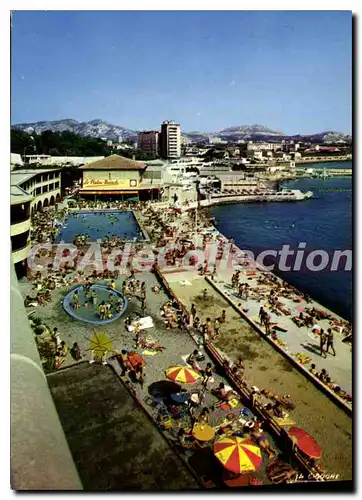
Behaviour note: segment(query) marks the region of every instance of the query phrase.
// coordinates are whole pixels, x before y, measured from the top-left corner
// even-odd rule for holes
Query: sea
[[[315,194],[311,199],[298,202],[281,202],[238,204],[214,207],[211,212],[216,221],[216,226],[226,237],[233,238],[238,247],[253,252],[255,257],[265,250],[281,250],[284,245],[289,245],[291,251],[301,249],[300,243],[306,243],[304,262],[310,251],[323,250],[328,254],[331,264],[333,253],[337,250],[343,251],[347,250],[352,251],[353,239],[352,206],[352,176],[321,179],[311,179],[307,178],[284,182],[283,189],[299,189],[303,192],[311,191]],[[345,270],[346,259],[341,259],[339,268],[335,271],[330,271],[330,265],[320,271],[312,271],[307,269],[303,262],[300,270],[282,271],[274,268],[273,272],[326,307],[349,321],[352,319],[352,270]],[[325,164],[309,164],[308,167],[315,168],[352,168],[352,162],[336,162]],[[274,260],[265,258],[264,264],[273,264]],[[290,259],[287,264],[294,262]],[[315,264],[319,263],[316,257]]]

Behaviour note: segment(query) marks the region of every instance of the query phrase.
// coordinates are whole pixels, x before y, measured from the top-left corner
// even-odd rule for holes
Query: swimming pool
[[[87,211],[72,211],[65,220],[63,226],[60,230],[56,238],[55,243],[63,242],[68,243],[72,243],[76,236],[82,234],[88,234],[90,242],[95,242],[99,239],[103,239],[106,235],[110,236],[115,235],[127,240],[144,239],[144,235],[132,211],[104,210]]]
[[[107,287],[103,285],[92,285],[89,292],[95,292],[96,304],[94,304],[94,300],[91,296],[87,297],[85,293],[85,290],[82,285],[79,285],[66,295],[63,300],[63,307],[68,314],[75,319],[94,325],[101,325],[111,323],[120,317],[125,311],[127,307],[127,299],[117,290],[111,290]],[[103,301],[109,304],[111,300],[115,301],[121,298],[121,309],[117,312],[114,311],[114,307],[111,309],[112,313],[110,318],[101,320],[97,308],[101,303]],[[75,310],[73,305],[74,295],[76,291],[79,298],[79,309]],[[86,302],[87,307],[84,306]]]

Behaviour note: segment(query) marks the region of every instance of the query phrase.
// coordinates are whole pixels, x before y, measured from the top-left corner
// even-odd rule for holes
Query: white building
[[[104,158],[104,156],[90,157],[63,156],[37,155],[27,155],[23,158],[26,158],[26,163],[30,165],[49,166],[59,166],[59,167],[67,165],[80,166],[100,160]]]
[[[61,199],[61,174],[59,169],[23,169],[11,172],[11,186],[17,186],[23,190],[28,195],[32,197],[31,206],[31,214],[38,210],[48,206],[53,205]]]
[[[222,139],[218,137],[214,137],[214,138],[209,139],[209,143],[212,144],[227,144],[228,141]]]
[[[281,149],[281,144],[275,143],[253,143],[251,140],[247,145],[247,150],[250,151],[275,151],[279,149]]]
[[[17,276],[20,277],[24,275],[26,270],[26,261],[30,248],[30,228],[31,224],[30,220],[32,195],[26,192],[17,185],[11,185],[11,240],[12,258],[15,268]]]
[[[173,121],[164,121],[161,126],[160,141],[160,149],[161,157],[166,158],[179,158],[181,155],[181,136],[180,125]]]
[[[11,172],[11,237],[12,259],[15,266],[16,275],[20,278],[26,274],[27,256],[28,258],[30,247],[30,237],[31,215],[36,211],[60,201],[61,193],[60,179],[61,174],[59,169],[44,170],[38,169],[22,169]]]
[[[16,167],[21,167],[23,166],[23,162],[22,158],[20,154],[11,153],[10,163],[11,165],[11,170]]]

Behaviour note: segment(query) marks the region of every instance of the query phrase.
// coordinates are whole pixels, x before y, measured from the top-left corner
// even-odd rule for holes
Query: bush
[[[33,330],[36,335],[40,335],[44,333],[45,328],[43,326],[39,325],[38,326],[34,326]]]

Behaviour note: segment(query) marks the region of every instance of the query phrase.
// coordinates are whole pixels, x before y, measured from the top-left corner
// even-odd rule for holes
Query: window
[[[11,237],[11,241],[12,249],[13,252],[21,249],[26,247],[28,242],[29,235],[29,231],[25,231],[27,232],[20,234]]]
[[[28,203],[12,205],[11,208],[11,224],[15,224],[26,221],[30,216],[30,202],[26,202]]]

